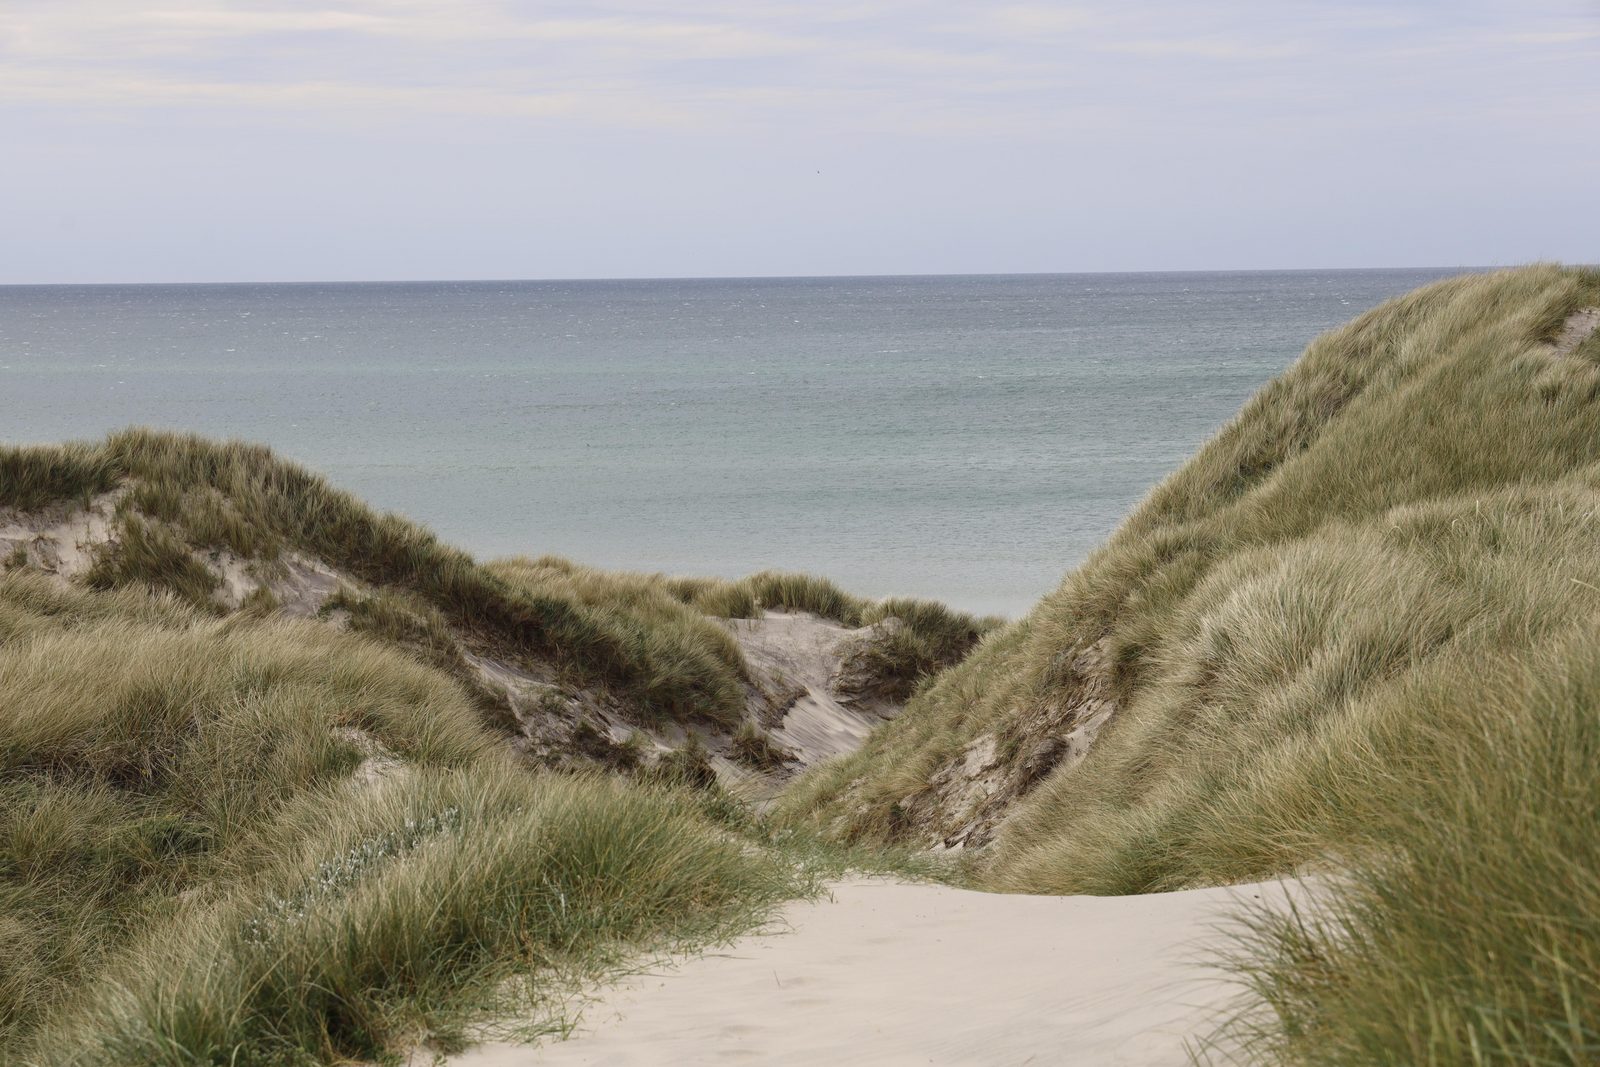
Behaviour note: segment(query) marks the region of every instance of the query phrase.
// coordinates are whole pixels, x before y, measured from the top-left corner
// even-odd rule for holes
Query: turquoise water
[[[1449,270],[727,280],[166,286],[0,287],[0,439],[54,442],[138,423],[264,441],[380,507],[401,512],[481,556],[554,552],[608,567],[736,576],[772,565],[827,574],[858,593],[933,596],[973,610],[1019,615],[1112,530],[1121,516],[1320,332]]]

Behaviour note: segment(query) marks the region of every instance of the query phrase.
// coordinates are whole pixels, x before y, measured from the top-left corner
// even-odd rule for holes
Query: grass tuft
[[[794,759],[794,754],[772,740],[771,736],[754,723],[746,720],[735,732],[730,743],[730,758],[757,769],[772,770],[782,767],[785,763]]]
[[[108,589],[130,585],[171,592],[196,607],[216,606],[212,596],[219,586],[218,579],[167,526],[150,522],[137,515],[124,515],[118,539],[102,547],[84,580],[93,588]]]
[[[708,751],[698,736],[691,733],[683,744],[677,748],[662,754],[650,768],[645,778],[669,786],[698,790],[720,792],[718,780]]]
[[[0,449],[0,505],[25,510],[36,510],[58,502],[81,503],[113,487],[121,472],[102,446],[76,442],[69,444]]]

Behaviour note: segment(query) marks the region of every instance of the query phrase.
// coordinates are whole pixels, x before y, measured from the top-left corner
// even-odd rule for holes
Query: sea
[[[553,553],[608,568],[735,577],[768,567],[819,573],[860,594],[928,596],[968,610],[1018,617],[1111,533],[1122,517],[1320,334],[1386,299],[1464,268],[1443,269],[747,279],[56,286],[0,286],[0,441],[23,443],[89,438],[135,424],[264,442],[380,508],[400,512],[482,558]]]

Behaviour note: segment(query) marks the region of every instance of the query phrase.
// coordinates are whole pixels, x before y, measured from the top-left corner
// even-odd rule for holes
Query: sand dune
[[[665,972],[639,976],[605,992],[585,1010],[574,1038],[537,1047],[490,1044],[451,1061],[457,1067],[523,1067],[527,1065],[836,1064],[1050,1064],[1152,1066],[1186,1064],[1185,1039],[1208,1031],[1208,1023],[1238,992],[1214,966],[1198,962],[1240,900],[1285,898],[1280,883],[1132,897],[1059,897],[986,894],[935,886],[863,880],[835,885],[831,899],[793,905],[782,916],[786,931],[756,935]]]

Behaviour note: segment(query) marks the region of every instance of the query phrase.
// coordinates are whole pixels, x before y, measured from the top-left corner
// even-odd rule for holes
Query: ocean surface
[[[633,281],[0,287],[0,440],[13,443],[88,438],[134,423],[263,441],[380,507],[403,513],[480,556],[556,553],[606,567],[737,576],[770,566],[826,574],[857,593],[923,595],[978,611],[1020,615],[1113,530],[1121,517],[1321,332],[1384,300],[1455,270],[1416,270]]]

